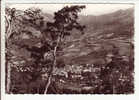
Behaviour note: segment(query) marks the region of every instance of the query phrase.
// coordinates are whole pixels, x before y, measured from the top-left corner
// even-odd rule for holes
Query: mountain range
[[[64,57],[66,63],[75,64],[105,64],[106,62],[106,56],[110,54],[112,54],[113,51],[118,50],[119,55],[124,57],[129,60],[133,58],[133,48],[134,28],[134,10],[133,8],[129,8],[131,9],[121,10],[112,13],[96,16],[91,15],[87,16],[79,16],[79,21],[81,24],[86,26],[85,33],[86,34],[82,35],[78,32],[75,29],[72,33],[71,37],[68,38],[66,44],[66,46],[63,51],[64,51],[64,55],[59,58],[63,58]]]

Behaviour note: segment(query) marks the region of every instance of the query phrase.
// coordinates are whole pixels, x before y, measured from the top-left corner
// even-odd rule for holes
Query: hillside
[[[87,16],[81,16],[79,20],[80,20],[80,22],[86,25],[87,25],[87,32],[90,33],[93,31],[95,31],[102,30],[104,35],[105,34],[106,34],[110,32],[112,33],[112,32],[118,35],[118,34],[121,35],[128,35],[126,36],[130,35],[129,36],[131,35],[127,33],[129,31],[128,28],[132,27],[134,23],[134,13],[132,8],[125,10],[119,10],[115,12],[108,14],[97,16],[91,16],[93,15]],[[125,31],[126,33],[126,34],[124,33]]]
[[[76,63],[100,63],[100,65],[102,61],[102,65],[104,63],[104,59],[108,53],[112,53],[116,46],[119,50],[119,54],[122,56],[126,56],[130,57],[131,56],[131,52],[133,52],[133,47],[132,45],[134,33],[134,22],[133,17],[134,17],[133,13],[133,9],[128,9],[126,10],[120,10],[116,12],[108,14],[97,16],[86,16],[80,16],[80,20],[79,20],[81,23],[86,25],[86,28],[85,33],[82,37],[78,32],[76,35],[76,31],[74,32],[73,33],[75,37],[70,37],[69,41],[66,43],[67,47],[63,50],[65,51],[63,57],[65,57],[65,59],[69,59],[65,62],[71,63],[72,61]],[[78,35],[78,39],[77,37]]]

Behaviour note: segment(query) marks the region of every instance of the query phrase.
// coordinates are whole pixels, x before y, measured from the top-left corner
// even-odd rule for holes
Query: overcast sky
[[[135,6],[131,4],[82,4],[84,5],[86,5],[86,9],[82,10],[81,14],[86,15],[99,15],[112,12],[122,9],[126,9],[134,7]],[[11,7],[9,8],[13,8],[13,7],[20,10],[24,10],[31,7],[36,7],[42,9],[43,12],[45,12],[53,14],[54,12],[59,10],[65,6],[67,5],[71,6],[69,5],[74,5],[72,4],[11,4],[7,6]],[[77,5],[76,3],[75,5]],[[83,5],[81,4],[79,4],[81,5]]]

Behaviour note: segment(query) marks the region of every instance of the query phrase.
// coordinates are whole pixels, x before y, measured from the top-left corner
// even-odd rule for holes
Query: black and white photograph
[[[74,3],[68,4],[50,4],[44,3],[26,4],[22,3],[18,4],[13,4],[7,3],[5,7],[5,66],[4,82],[5,84],[5,94],[39,94],[43,95],[48,94],[90,94],[92,95],[97,94],[101,95],[114,94],[126,94],[126,95],[135,93],[134,84],[134,4],[129,3],[123,4],[117,3],[111,4],[107,3],[103,4],[100,3],[96,4],[91,3],[81,4]]]

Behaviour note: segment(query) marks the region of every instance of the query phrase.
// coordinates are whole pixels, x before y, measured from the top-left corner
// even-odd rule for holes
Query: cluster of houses
[[[61,78],[76,79],[80,79],[81,80],[85,77],[89,77],[87,76],[91,73],[95,73],[101,70],[100,66],[95,66],[94,64],[88,65],[90,64],[87,64],[83,65],[67,65],[63,68],[55,68],[53,72],[53,75],[58,77]]]

